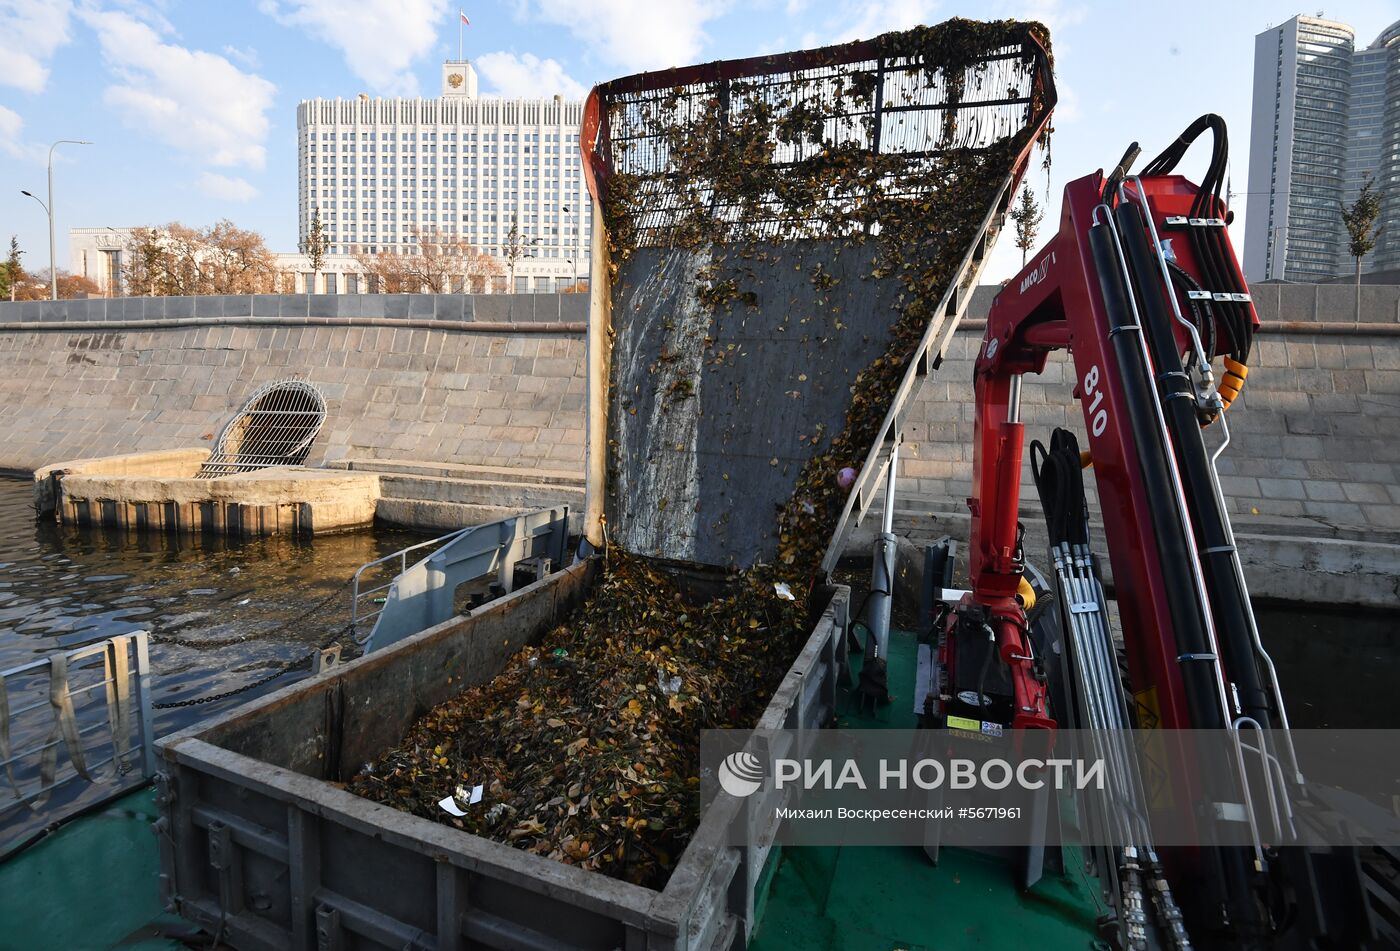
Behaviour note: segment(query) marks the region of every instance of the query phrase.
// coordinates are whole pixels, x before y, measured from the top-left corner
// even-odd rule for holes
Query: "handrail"
[[[412,545],[361,566],[352,579],[352,627],[356,641],[370,651],[450,618],[455,613],[454,594],[459,585],[492,576],[503,591],[510,591],[516,563],[531,558],[548,558],[554,567],[562,566],[565,560],[568,532],[568,506],[560,506],[523,512],[499,520],[465,527],[434,539]],[[397,560],[399,571],[388,583],[365,589],[361,583],[366,572]],[[383,606],[361,612],[360,601],[380,591],[386,591]],[[409,565],[409,553],[431,549],[428,555]],[[373,619],[374,625],[362,634],[359,625]]]
[[[36,814],[46,826],[65,817],[74,805],[69,801],[64,809],[45,810],[54,792],[79,778],[93,785],[112,783],[120,793],[154,775],[156,769],[147,631],[134,631],[71,650],[62,651],[0,671],[0,821],[0,858],[19,844],[11,832],[21,832],[22,821],[14,815]],[[45,693],[47,701],[11,707],[9,698],[16,691]],[[15,750],[13,742],[18,724],[26,726],[26,739],[37,736],[37,741]],[[73,686],[73,678],[100,668],[99,680],[82,686]],[[101,687],[105,700],[76,706],[73,702]],[[98,769],[111,765],[109,777],[99,777]],[[52,711],[46,724],[40,711],[45,708]],[[2,791],[6,785],[12,795],[6,800]],[[91,761],[91,754],[102,754],[111,753]],[[100,657],[100,663],[82,663]]]
[[[467,526],[435,538],[414,544],[364,564],[356,571],[352,579],[352,630],[358,643],[363,644],[369,635],[359,636],[359,625],[362,620],[368,620],[382,613],[383,608],[361,614],[359,608],[361,598],[392,588],[394,581],[408,569],[407,555],[411,552],[434,546],[440,547],[475,529],[478,526]],[[399,569],[395,576],[385,583],[372,588],[361,590],[361,577],[367,571],[395,559],[399,560]]]

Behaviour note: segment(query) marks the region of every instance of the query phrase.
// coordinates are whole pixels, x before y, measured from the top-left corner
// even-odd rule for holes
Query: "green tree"
[[[303,245],[302,251],[308,258],[312,271],[312,287],[307,289],[308,294],[313,292],[316,275],[322,268],[327,251],[328,243],[324,227],[318,210],[313,210],[306,240]]]
[[[1361,259],[1375,248],[1380,232],[1374,229],[1381,210],[1381,194],[1375,190],[1374,183],[1368,174],[1365,179],[1356,200],[1349,206],[1339,204],[1343,223],[1348,234],[1349,250],[1355,261],[1356,309],[1356,321],[1360,321],[1360,291]]]
[[[1029,186],[1025,185],[1021,193],[1017,205],[1010,211],[1009,215],[1015,226],[1015,246],[1022,250],[1024,267],[1029,252],[1034,246],[1043,214]]]
[[[12,235],[7,256],[5,262],[0,265],[0,299],[16,300],[18,288],[27,280],[27,276],[22,265],[21,258],[23,253],[18,246],[17,237]]]

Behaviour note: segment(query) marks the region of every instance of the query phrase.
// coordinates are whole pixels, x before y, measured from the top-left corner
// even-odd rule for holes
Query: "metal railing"
[[[371,651],[451,618],[456,612],[456,591],[462,584],[489,579],[503,592],[512,590],[515,565],[529,558],[548,558],[556,568],[564,563],[568,536],[568,506],[561,506],[520,513],[497,521],[471,526],[404,549],[363,565],[352,578],[352,627],[357,641]],[[389,581],[368,587],[366,579],[397,566],[397,571]],[[427,552],[410,566],[408,555],[417,552]]]
[[[352,580],[352,626],[356,641],[362,644],[368,639],[371,628],[362,632],[362,625],[367,625],[381,614],[387,601],[387,594],[397,579],[409,569],[408,557],[411,553],[430,550],[435,551],[461,536],[474,527],[468,527],[422,542],[404,548],[363,565],[355,573]],[[394,571],[383,583],[366,588],[366,576],[384,578],[384,571]]]
[[[72,650],[62,651],[0,672],[0,780],[9,788],[8,798],[0,790],[0,859],[10,852],[30,829],[51,824],[85,805],[93,797],[74,782],[81,779],[93,787],[108,787],[101,799],[144,783],[155,771],[148,634],[138,630]]]

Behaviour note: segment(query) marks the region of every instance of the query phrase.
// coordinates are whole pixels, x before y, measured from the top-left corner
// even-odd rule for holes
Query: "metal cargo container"
[[[764,829],[751,828],[746,848],[726,847],[726,829],[750,813],[754,803],[732,799],[708,811],[664,889],[659,892],[589,872],[362,799],[337,784],[400,739],[426,710],[495,675],[510,655],[560,622],[581,603],[600,567],[596,558],[576,564],[477,610],[161,741],[162,771],[157,781],[163,888],[177,912],[239,949],[456,949],[472,947],[535,949],[716,949],[733,947],[752,921],[755,890],[771,844]],[[833,716],[838,681],[844,669],[848,588],[827,587],[814,595],[821,610],[802,652],[776,691],[759,726],[819,728]]]

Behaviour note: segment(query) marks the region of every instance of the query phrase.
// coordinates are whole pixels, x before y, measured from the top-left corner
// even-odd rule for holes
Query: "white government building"
[[[364,293],[370,290],[354,254],[411,250],[417,234],[426,231],[468,243],[499,261],[505,273],[514,223],[517,233],[514,275],[498,278],[488,291],[550,292],[587,278],[592,207],[583,178],[578,139],[584,103],[556,97],[536,100],[479,98],[477,74],[468,61],[449,61],[442,66],[442,96],[435,98],[306,99],[297,106],[299,248],[304,251],[313,213],[319,212],[328,251],[316,275],[303,253],[277,254],[279,266],[294,275],[297,292]],[[70,270],[93,279],[105,294],[113,294],[112,276],[120,274],[131,229],[80,228],[70,231]]]

